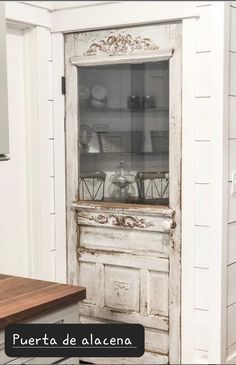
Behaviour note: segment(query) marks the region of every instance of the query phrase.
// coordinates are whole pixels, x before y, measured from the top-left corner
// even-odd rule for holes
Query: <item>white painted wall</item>
[[[183,37],[185,45],[184,49],[183,80],[183,184],[182,217],[183,221],[182,266],[182,356],[184,364],[193,361],[197,363],[217,363],[222,362],[225,337],[225,330],[223,324],[225,294],[223,290],[225,285],[224,254],[222,248],[226,246],[225,221],[227,194],[223,179],[225,172],[224,152],[225,142],[224,120],[225,68],[227,64],[225,57],[225,45],[226,25],[225,21],[227,2],[196,2],[196,6],[200,15],[199,19],[184,21],[185,27]]]
[[[7,56],[8,78],[8,91],[9,109],[10,159],[11,160],[0,162],[0,245],[1,249],[0,262],[0,272],[5,273],[26,276],[30,274],[29,243],[28,233],[30,228],[30,223],[28,220],[28,213],[27,209],[28,205],[27,176],[27,128],[25,115],[24,74],[24,38],[21,30],[12,28],[7,28]],[[12,55],[17,53],[17,62]]]
[[[53,70],[51,33],[48,28],[50,16],[47,2],[41,4],[29,4],[18,2],[7,2],[6,7],[7,20],[11,30],[7,38],[8,58],[10,134],[10,160],[0,164],[0,213],[1,217],[0,228],[0,241],[2,254],[0,258],[0,272],[49,280],[66,281],[66,256],[65,215],[64,182],[65,170],[63,165],[64,157],[64,139],[64,119],[61,125],[55,120],[56,129],[54,126],[54,117],[59,110],[64,115],[63,99],[56,108],[53,102],[53,86],[60,86],[60,77],[53,83]],[[54,159],[56,144],[60,144],[60,150]],[[63,65],[63,48],[60,57],[60,61]],[[56,250],[60,255],[56,260]],[[55,183],[55,174],[59,178]],[[58,53],[58,49],[54,49],[54,53]],[[63,72],[62,66],[59,71]]]
[[[235,363],[236,359],[236,288],[235,284],[236,278],[236,194],[231,195],[232,181],[232,172],[236,170],[236,5],[232,3],[230,7],[230,28],[229,61],[229,77],[230,79],[228,92],[229,104],[229,119],[228,142],[228,174],[227,178],[229,194],[228,228],[228,244],[227,267],[227,336],[227,362],[231,363]]]
[[[52,35],[46,27],[36,26],[25,31],[25,54],[27,86],[26,90],[27,100],[27,116],[29,123],[29,139],[31,146],[29,178],[29,184],[31,191],[30,211],[32,218],[32,232],[31,236],[32,248],[32,275],[38,278],[62,282],[66,282],[66,245],[65,222],[65,170],[64,161],[65,157],[64,148],[64,98],[60,99],[61,93],[60,87],[63,70],[61,66],[63,62],[63,48],[52,46]],[[59,55],[59,62],[54,64],[53,59],[53,53],[56,60]],[[59,71],[59,76],[54,79],[54,73]],[[57,95],[57,104],[53,101]],[[56,118],[59,112],[61,119]]]

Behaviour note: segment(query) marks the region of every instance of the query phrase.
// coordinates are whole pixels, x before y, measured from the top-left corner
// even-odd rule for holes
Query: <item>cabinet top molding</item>
[[[92,56],[104,54],[109,55],[117,55],[131,53],[137,51],[156,50],[160,48],[153,42],[152,42],[150,38],[143,38],[139,36],[134,37],[130,34],[123,34],[119,33],[118,35],[110,35],[101,40],[97,42],[92,43],[84,54],[84,56]]]
[[[141,51],[132,53],[122,54],[118,54],[110,55],[106,54],[98,56],[92,54],[91,57],[84,56],[75,56],[70,59],[71,63],[76,66],[92,66],[99,65],[127,63],[133,63],[152,62],[168,60],[172,57],[174,50],[173,48],[165,50],[146,50],[145,52]]]

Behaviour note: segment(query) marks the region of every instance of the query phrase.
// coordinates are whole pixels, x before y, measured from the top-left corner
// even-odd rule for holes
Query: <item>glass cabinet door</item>
[[[97,200],[111,202],[168,205],[169,191],[168,187],[169,183],[169,61],[158,61],[133,64],[116,64],[100,66],[86,66],[78,68],[79,108],[79,194],[80,200]]]

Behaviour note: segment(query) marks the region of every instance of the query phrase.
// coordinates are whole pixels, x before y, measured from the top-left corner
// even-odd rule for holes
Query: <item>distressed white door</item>
[[[162,24],[122,29],[104,30],[92,32],[70,34],[65,36],[66,72],[66,132],[67,154],[67,222],[68,252],[68,282],[79,283],[87,288],[87,298],[80,306],[80,321],[86,323],[99,323],[116,322],[139,323],[145,325],[145,353],[142,358],[106,359],[88,358],[84,360],[96,363],[146,363],[159,364],[180,362],[180,236],[181,229],[180,212],[181,167],[181,24]],[[84,66],[124,63],[157,62],[163,60],[169,60],[169,207],[144,205],[90,202],[78,200],[78,173],[79,169],[78,148],[79,129],[78,98],[79,84],[77,74],[79,67]],[[123,43],[114,48],[110,47],[108,40],[110,36],[123,40],[127,34],[134,41],[135,47]],[[146,41],[151,46],[145,46]]]

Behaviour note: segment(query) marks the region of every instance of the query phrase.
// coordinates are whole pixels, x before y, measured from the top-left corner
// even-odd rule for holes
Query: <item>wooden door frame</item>
[[[181,43],[182,33],[182,29],[177,32],[171,32],[176,46],[172,49],[159,51],[145,52],[132,56],[122,55],[118,57],[110,56],[100,58],[76,57],[75,52],[74,33],[65,35],[65,62],[66,84],[66,111],[65,116],[66,154],[66,203],[67,225],[67,282],[73,284],[78,284],[78,279],[77,275],[78,269],[77,253],[79,228],[76,221],[76,212],[74,208],[74,204],[79,198],[78,185],[79,173],[79,161],[78,156],[79,136],[78,89],[78,67],[83,66],[102,65],[116,63],[157,61],[169,59],[169,77],[170,81],[169,102],[170,107],[169,118],[170,127],[169,144],[170,144],[169,155],[170,184],[169,193],[170,206],[174,211],[174,221],[175,225],[171,228],[170,241],[170,253],[169,258],[170,262],[169,283],[169,362],[175,364],[180,363],[181,354],[180,339],[181,333],[180,329],[181,325],[180,318],[181,302],[181,269],[180,265],[181,257],[181,164],[182,148],[181,144],[182,128],[181,114],[182,96],[182,91],[181,87],[182,83],[181,56],[182,48]],[[171,176],[175,177],[174,181]]]

